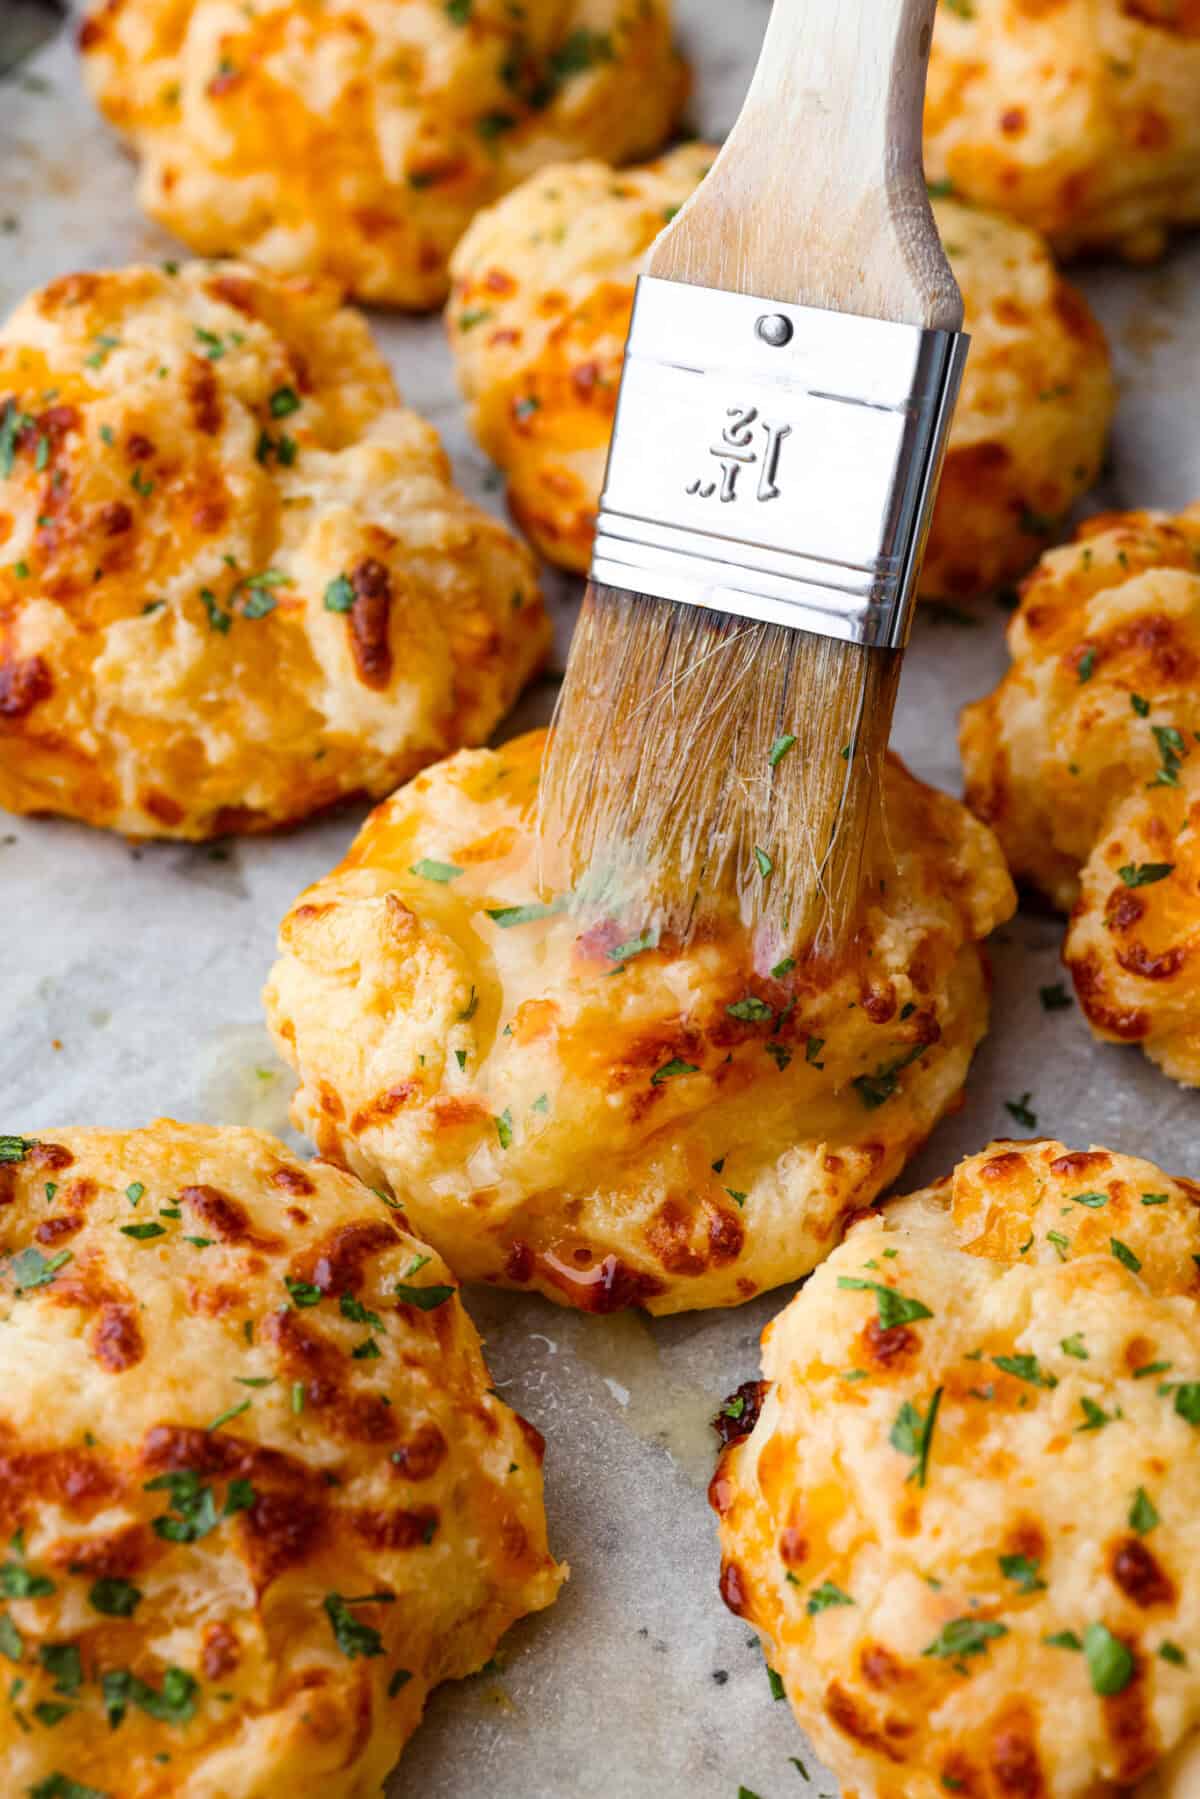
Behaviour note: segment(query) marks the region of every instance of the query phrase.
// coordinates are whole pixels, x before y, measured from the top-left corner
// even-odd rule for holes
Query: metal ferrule
[[[944,448],[969,340],[965,335],[796,306],[644,276],[638,284],[591,564],[593,581],[871,646],[900,647],[905,641]]]

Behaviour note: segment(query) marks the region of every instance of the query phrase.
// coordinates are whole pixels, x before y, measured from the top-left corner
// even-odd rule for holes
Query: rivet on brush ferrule
[[[592,558],[591,579],[604,584],[875,647],[902,647],[909,632],[916,582],[953,407],[969,341],[966,336],[643,277],[638,284]]]

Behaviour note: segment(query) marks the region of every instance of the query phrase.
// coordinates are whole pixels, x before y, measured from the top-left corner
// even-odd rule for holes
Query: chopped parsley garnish
[[[1107,1204],[1108,1198],[1107,1194],[1094,1191],[1089,1191],[1069,1196],[1069,1203],[1077,1204],[1092,1209],[1098,1209]]]
[[[547,1093],[542,1093],[532,1102],[531,1111],[543,1114],[549,1113],[549,1101]]]
[[[924,1415],[913,1403],[907,1400],[902,1404],[889,1434],[889,1443],[900,1453],[915,1458],[912,1466],[905,1481],[915,1481],[920,1488],[925,1486],[930,1452],[935,1424],[943,1392],[939,1386],[933,1394],[928,1409]]]
[[[1187,755],[1187,749],[1181,732],[1175,726],[1151,726],[1161,759],[1161,765],[1150,785],[1178,786],[1178,770]]]
[[[1169,1196],[1164,1193],[1153,1193],[1145,1192],[1140,1195],[1142,1206],[1155,1206],[1169,1203]]]
[[[771,979],[782,980],[795,968],[795,958],[788,956],[772,967],[770,971]]]
[[[16,1291],[21,1292],[51,1284],[59,1270],[72,1260],[72,1252],[65,1250],[48,1259],[35,1247],[31,1246],[21,1251],[11,1260],[10,1267]]]
[[[816,1615],[830,1608],[855,1605],[854,1599],[831,1581],[826,1580],[812,1590],[806,1602],[805,1610],[808,1615]]]
[[[692,1073],[699,1072],[699,1067],[680,1058],[675,1057],[658,1068],[651,1077],[651,1086],[658,1086],[667,1080]]]
[[[337,1646],[349,1659],[374,1657],[386,1653],[379,1631],[353,1616],[350,1607],[370,1603],[392,1603],[394,1598],[392,1594],[375,1593],[350,1600],[333,1591],[325,1596],[324,1606]]]
[[[963,1617],[952,1620],[945,1625],[931,1644],[921,1653],[925,1656],[933,1656],[952,1659],[985,1653],[989,1641],[1008,1635],[1008,1627],[999,1621]]]
[[[1005,1554],[998,1557],[998,1563],[1003,1576],[1014,1583],[1018,1592],[1026,1595],[1045,1590],[1046,1584],[1039,1576],[1040,1562],[1038,1558],[1030,1558],[1020,1554]]]
[[[1,1613],[0,1618],[0,1653],[11,1661],[19,1663],[23,1659],[24,1644],[19,1631],[12,1619],[7,1613]]]
[[[283,386],[273,391],[269,399],[269,410],[273,419],[281,419],[289,416],[298,411],[301,405],[301,400],[293,388],[289,386]]]
[[[620,964],[624,963],[643,952],[658,947],[658,932],[653,929],[648,929],[638,936],[630,939],[608,951],[607,955],[609,959]]]
[[[1082,1653],[1083,1643],[1075,1632],[1068,1630],[1045,1636],[1042,1640],[1044,1645]]]
[[[739,1208],[744,1207],[745,1201],[748,1195],[746,1191],[741,1191],[727,1187],[723,1190],[732,1198]]]
[[[872,1291],[876,1294],[879,1326],[885,1330],[904,1324],[930,1318],[934,1315],[921,1301],[904,1296],[894,1289],[883,1284],[855,1277],[839,1276],[837,1284],[840,1289],[851,1290]]]
[[[232,615],[221,606],[215,594],[208,587],[200,589],[199,597],[205,609],[210,629],[221,634],[228,634],[232,621]]]
[[[1103,1427],[1120,1415],[1119,1413],[1108,1414],[1093,1400],[1083,1395],[1080,1399],[1080,1405],[1084,1415],[1085,1422],[1077,1427],[1077,1434],[1097,1430]]]
[[[551,917],[562,911],[566,903],[566,896],[561,896],[550,902],[535,902],[527,904],[485,909],[486,915],[502,928],[506,929]]]
[[[765,1051],[775,1062],[780,1072],[784,1071],[792,1060],[792,1052],[787,1046],[779,1042],[772,1041],[764,1044]]]
[[[1191,1425],[1200,1425],[1200,1382],[1179,1383],[1172,1389],[1174,1393],[1174,1411]]]
[[[1135,1274],[1141,1271],[1142,1263],[1132,1249],[1119,1239],[1110,1237],[1110,1247],[1112,1255],[1128,1269]]]
[[[1083,1648],[1093,1689],[1096,1694],[1103,1697],[1113,1696],[1123,1691],[1133,1678],[1135,1670],[1134,1659],[1128,1647],[1103,1624],[1096,1622],[1087,1626],[1083,1638]]]
[[[470,989],[470,996],[466,1008],[458,1014],[458,1022],[468,1022],[473,1018],[478,1006],[478,993],[473,984]]]
[[[35,1145],[35,1140],[15,1135],[0,1135],[0,1164],[20,1162]]]
[[[131,1703],[160,1723],[185,1724],[194,1716],[197,1704],[198,1684],[194,1677],[182,1668],[170,1665],[164,1672],[161,1688],[155,1688],[127,1669],[112,1669],[102,1676],[102,1691],[110,1727],[117,1728]]]
[[[196,1470],[184,1469],[159,1476],[144,1485],[145,1492],[166,1491],[170,1496],[170,1512],[152,1519],[152,1529],[164,1541],[187,1544],[201,1540],[217,1527],[221,1520],[251,1507],[256,1496],[249,1481],[237,1478],[229,1483],[224,1508],[218,1512],[212,1487],[203,1483]]]
[[[304,1282],[285,1276],[284,1281],[294,1308],[303,1309],[314,1307],[319,1304],[324,1296],[321,1289],[311,1283]]]
[[[367,1308],[352,1293],[343,1293],[339,1300],[339,1309],[342,1316],[352,1322],[372,1328],[381,1330],[385,1328],[383,1322],[377,1314]]]
[[[1176,1666],[1185,1666],[1187,1658],[1184,1651],[1176,1644],[1169,1640],[1164,1640],[1159,1646],[1156,1652],[1159,1657],[1170,1664]]]
[[[1082,1335],[1077,1333],[1070,1337],[1060,1340],[1060,1348],[1066,1355],[1082,1360],[1089,1359],[1088,1352],[1084,1345]]]
[[[143,1183],[135,1181],[126,1188],[126,1195],[131,1205],[136,1206],[145,1192],[145,1187]]]
[[[1172,1368],[1173,1364],[1169,1361],[1157,1361],[1141,1365],[1132,1371],[1133,1379],[1139,1379],[1167,1372]]]
[[[1146,717],[1150,710],[1150,701],[1139,694],[1131,693],[1130,698],[1131,707],[1139,717]]]
[[[127,1580],[116,1577],[102,1577],[94,1582],[88,1593],[88,1600],[93,1609],[106,1616],[125,1618],[133,1615],[143,1596],[141,1590]]]
[[[748,995],[738,1001],[726,1006],[725,1010],[728,1015],[742,1022],[761,1022],[771,1019],[773,1015],[773,1008],[759,997],[752,995]]]
[[[500,1147],[504,1149],[511,1147],[513,1136],[511,1111],[508,1107],[494,1119]]]
[[[448,884],[464,872],[460,866],[427,858],[423,858],[410,867],[410,873],[424,879],[441,884]]]
[[[1048,1012],[1069,1009],[1073,1004],[1072,998],[1066,991],[1062,981],[1039,987],[1039,995],[1043,1009]]]
[[[355,593],[351,582],[345,574],[339,574],[328,583],[324,591],[323,601],[326,611],[338,613],[349,613],[353,608],[355,601]]]
[[[140,497],[147,498],[151,496],[154,490],[154,482],[144,475],[140,467],[135,465],[130,478],[130,484]]]
[[[1002,1371],[1032,1385],[1050,1390],[1057,1386],[1057,1377],[1041,1369],[1037,1356],[1033,1354],[991,1356],[992,1364]]]
[[[219,1413],[206,1428],[209,1433],[215,1432],[229,1422],[242,1415],[249,1410],[253,1401],[249,1397]]]
[[[1094,671],[1097,651],[1095,646],[1090,645],[1077,662],[1077,679],[1080,684],[1084,684],[1090,680]]]
[[[148,1221],[119,1227],[121,1233],[137,1241],[147,1241],[166,1234],[165,1227],[153,1221]]]
[[[56,1590],[55,1584],[49,1577],[35,1573],[19,1562],[8,1561],[0,1565],[0,1595],[6,1598],[19,1599],[29,1599],[53,1596]]]
[[[768,1664],[765,1669],[771,1696],[773,1701],[781,1701],[786,1697],[783,1681],[777,1671]]]
[[[756,846],[754,850],[754,858],[760,875],[765,881],[773,871],[773,861],[770,855],[760,847]]]
[[[769,764],[773,770],[783,759],[793,747],[797,740],[795,734],[783,734],[776,739],[769,753]]]
[[[1128,1520],[1130,1528],[1142,1536],[1149,1534],[1160,1522],[1160,1515],[1143,1487],[1138,1486],[1130,1508]]]
[[[476,308],[465,310],[457,316],[455,322],[459,330],[464,332],[472,329],[479,324],[485,322],[494,316],[494,311],[490,308]]]
[[[1005,1101],[1005,1108],[1016,1122],[1025,1128],[1036,1129],[1038,1121],[1035,1113],[1031,1110],[1028,1102],[1032,1098],[1031,1093],[1027,1091],[1016,1101]]]
[[[455,1290],[453,1286],[444,1285],[415,1286],[407,1283],[409,1278],[429,1262],[430,1256],[424,1255],[414,1258],[404,1272],[404,1278],[396,1284],[395,1291],[402,1301],[424,1311],[434,1310],[452,1297]]]
[[[1118,871],[1120,878],[1127,888],[1135,888],[1160,882],[1174,872],[1175,865],[1166,863],[1130,863],[1121,866]]]
[[[805,1062],[819,1069],[823,1069],[824,1065],[818,1060],[825,1043],[825,1039],[811,1035],[806,1039],[805,1050]]]
[[[53,1679],[55,1691],[70,1696],[75,1695],[83,1683],[82,1661],[78,1645],[72,1642],[43,1644],[38,1649],[38,1659],[42,1666]]]
[[[112,1799],[111,1795],[99,1789],[83,1785],[63,1773],[57,1771],[27,1789],[28,1799]]]
[[[878,1108],[894,1095],[898,1088],[898,1075],[906,1068],[922,1056],[928,1046],[920,1043],[891,1062],[881,1066],[872,1074],[855,1077],[851,1082],[864,1106],[869,1110]]]

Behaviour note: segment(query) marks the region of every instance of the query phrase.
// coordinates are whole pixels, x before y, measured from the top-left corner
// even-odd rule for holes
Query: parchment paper
[[[497,1385],[545,1432],[552,1542],[574,1571],[558,1606],[505,1639],[500,1670],[438,1691],[389,1791],[429,1799],[735,1798],[741,1784],[763,1799],[812,1799],[837,1792],[769,1688],[756,1640],[717,1600],[715,1535],[704,1496],[714,1445],[706,1423],[723,1395],[757,1372],[757,1334],[791,1294],[786,1288],[740,1309],[664,1320],[579,1318],[543,1301],[472,1289],[467,1301],[486,1338]],[[0,1129],[32,1132],[58,1125],[138,1126],[159,1115],[288,1130],[289,1077],[270,1049],[258,1003],[278,920],[298,890],[341,857],[362,815],[350,813],[276,840],[142,849],[68,823],[0,818]],[[1137,1051],[1094,1044],[1077,1010],[1044,1014],[1036,990],[1059,977],[1060,920],[1024,914],[995,937],[993,1028],[973,1066],[963,1109],[943,1124],[901,1183],[910,1189],[1013,1127],[1003,1103],[1028,1091],[1040,1128],[1079,1146],[1099,1141],[1200,1176],[1200,1099],[1156,1074]],[[132,166],[83,98],[66,36],[0,88],[0,312],[31,287],[67,270],[180,253],[134,210]],[[1194,239],[1149,274],[1095,267],[1079,276],[1111,333],[1122,389],[1110,476],[1097,504],[1179,506],[1200,496],[1200,244]],[[907,663],[896,729],[897,747],[923,778],[958,791],[955,721],[959,705],[987,690],[1005,667],[1002,611],[986,604],[969,624],[928,609],[919,617]],[[767,12],[765,0],[677,0],[685,45],[698,72],[693,119],[705,135],[727,130],[747,80]],[[441,428],[464,488],[500,510],[499,483],[467,436],[439,323],[378,317],[378,330],[407,398]],[[502,735],[548,716],[552,681],[528,694]],[[562,653],[580,586],[551,576]]]

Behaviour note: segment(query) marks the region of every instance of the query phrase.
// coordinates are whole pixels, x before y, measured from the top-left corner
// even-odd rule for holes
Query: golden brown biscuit
[[[339,309],[330,287],[224,264],[69,275],[28,298],[0,331],[0,804],[16,812],[57,811],[132,834],[185,837],[270,829],[360,790],[377,796],[447,749],[486,738],[541,660],[550,636],[529,551],[455,489],[436,432],[401,404],[361,316]]]
[[[478,1337],[438,1256],[409,1233],[405,1219],[343,1172],[298,1160],[270,1135],[160,1121],[144,1131],[59,1130],[37,1139],[1,1137],[0,1528],[9,1547],[0,1575],[0,1646],[14,1682],[0,1720],[5,1793],[128,1799],[237,1799],[304,1792],[306,1799],[362,1799],[375,1792],[419,1720],[430,1687],[479,1668],[511,1621],[551,1604],[563,1574],[547,1551],[539,1435],[494,1395]]]
[[[1066,1799],[1114,1799],[1190,1737],[1200,1716],[1200,1450],[1200,1321],[1196,1260],[1200,1252],[1200,1188],[1132,1157],[1041,1142],[994,1144],[936,1185],[861,1221],[764,1334],[764,1387],[744,1389],[720,1421],[726,1434],[751,1430],[724,1452],[709,1493],[720,1520],[723,1599],[758,1632],[803,1727],[841,1781],[844,1799],[943,1799],[946,1792]]]
[[[146,211],[201,254],[241,253],[281,273],[325,275],[364,299],[423,309],[439,304],[447,291],[447,257],[475,212],[547,162],[602,153],[618,161],[652,152],[673,125],[688,88],[687,71],[672,45],[670,0],[374,0],[260,0],[251,8],[226,0],[92,0],[80,37],[86,77],[96,102],[141,156],[138,196]]]
[[[535,885],[533,816],[544,736],[534,732],[497,750],[461,754],[422,775],[373,814],[341,866],[304,893],[285,920],[265,1002],[276,1041],[301,1077],[293,1114],[326,1155],[346,1162],[375,1184],[389,1183],[462,1277],[539,1290],[559,1302],[603,1312],[636,1302],[657,1313],[738,1302],[809,1270],[830,1250],[848,1214],[883,1190],[956,1096],[987,1019],[986,977],[978,940],[1012,909],[1013,893],[990,836],[957,804],[890,763],[885,786],[900,867],[849,951],[836,961],[811,958],[756,975],[742,930],[717,928],[684,951],[609,918],[584,928]]]
[[[507,474],[510,505],[521,526],[550,561],[586,572],[620,375],[634,283],[645,249],[697,186],[716,152],[694,143],[640,169],[618,172],[599,162],[545,170],[474,221],[451,261],[454,289],[447,316],[462,385],[480,444]],[[971,346],[922,576],[922,593],[936,597],[970,596],[996,587],[1024,572],[1059,519],[1098,475],[1115,399],[1103,334],[1078,291],[1060,278],[1038,235],[998,216],[939,199],[934,212],[964,297]]]
[[[924,118],[927,173],[971,200],[1009,212],[1047,235],[1060,255],[1109,248],[1134,261],[1152,260],[1163,252],[1170,227],[1200,222],[1200,9],[1195,0],[942,0],[932,50]]]
[[[1178,1081],[1200,1085],[1200,872],[1200,760],[1196,732],[1200,725],[1200,506],[1175,517],[1147,512],[1098,516],[1081,529],[1074,544],[1049,552],[1028,581],[1008,634],[1013,666],[992,694],[964,710],[961,735],[968,804],[997,831],[1015,876],[1031,881],[1072,916],[1063,951],[1083,1009],[1098,1036],[1142,1045],[1150,1057]]]

